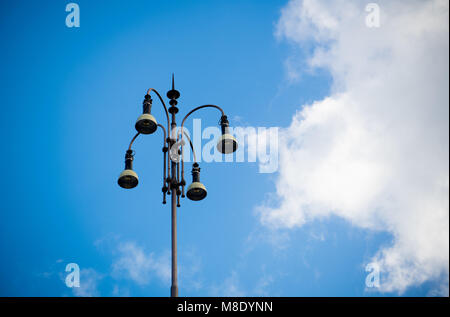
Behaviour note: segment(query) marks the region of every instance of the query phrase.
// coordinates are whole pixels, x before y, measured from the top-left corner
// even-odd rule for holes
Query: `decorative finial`
[[[173,101],[174,101],[180,97],[180,95],[179,91],[175,90],[174,79],[174,75],[172,72],[172,89],[167,92],[167,97]],[[172,106],[172,103],[171,104]],[[176,103],[175,104],[176,106]]]

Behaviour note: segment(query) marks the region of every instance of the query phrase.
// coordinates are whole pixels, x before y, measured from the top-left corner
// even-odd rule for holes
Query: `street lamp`
[[[143,104],[143,114],[139,116],[135,124],[137,133],[131,141],[125,156],[125,168],[120,175],[118,179],[118,183],[122,188],[129,189],[136,187],[139,181],[138,176],[133,169],[134,152],[132,148],[133,143],[140,134],[151,134],[155,132],[159,126],[163,131],[163,185],[162,189],[163,195],[163,204],[166,204],[166,194],[171,195],[171,214],[172,228],[171,232],[172,240],[172,274],[171,297],[178,297],[177,268],[177,236],[176,207],[180,207],[180,196],[185,198],[184,159],[183,155],[184,137],[188,139],[194,159],[194,163],[192,169],[192,182],[187,189],[186,195],[190,200],[197,201],[204,199],[207,195],[206,187],[200,181],[200,168],[196,158],[194,147],[190,139],[184,130],[184,123],[189,116],[196,111],[205,108],[215,108],[221,112],[220,123],[222,134],[217,143],[217,150],[223,154],[227,154],[235,152],[238,145],[236,140],[229,132],[229,122],[223,110],[219,106],[213,105],[202,105],[191,110],[183,119],[181,125],[181,129],[177,132],[176,115],[179,110],[176,106],[180,93],[175,89],[174,78],[172,74],[172,89],[167,92],[167,96],[169,99],[170,109],[167,108],[161,95],[154,89],[150,88],[145,96]],[[151,114],[152,100],[150,93],[153,92],[156,94],[164,107],[167,121],[167,129],[161,124],[157,123],[155,117]],[[171,116],[169,119],[169,112]]]

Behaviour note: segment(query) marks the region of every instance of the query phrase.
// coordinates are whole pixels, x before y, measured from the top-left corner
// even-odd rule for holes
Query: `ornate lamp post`
[[[190,200],[197,201],[204,199],[207,194],[206,188],[200,181],[200,170],[192,143],[188,136],[184,131],[184,123],[189,116],[196,111],[205,108],[217,108],[221,113],[220,123],[222,134],[218,141],[217,148],[221,153],[226,154],[235,152],[238,146],[235,138],[229,134],[229,123],[227,117],[224,112],[219,106],[213,105],[203,105],[195,108],[186,114],[181,123],[181,129],[177,131],[176,116],[179,110],[176,106],[178,104],[177,100],[180,96],[179,91],[175,90],[174,81],[174,77],[172,74],[172,89],[167,92],[167,96],[169,99],[170,109],[167,108],[161,95],[153,88],[148,89],[143,102],[143,114],[138,117],[135,126],[137,133],[132,139],[126,152],[125,159],[125,170],[119,175],[118,184],[123,188],[130,189],[136,187],[139,181],[138,176],[132,167],[134,158],[134,154],[132,147],[134,140],[141,134],[151,134],[155,132],[158,127],[162,129],[164,134],[163,147],[163,185],[162,189],[163,195],[163,204],[166,204],[166,194],[171,195],[171,217],[172,227],[171,231],[172,239],[172,274],[171,297],[178,297],[177,266],[177,233],[176,208],[180,206],[180,195],[183,199],[185,195],[184,163],[183,154],[184,136],[188,138],[194,157],[194,163],[192,169],[192,174],[193,180],[187,189],[186,195]],[[152,91],[157,95],[163,106],[165,111],[167,122],[167,129],[162,125],[157,123],[155,117],[151,115],[152,99],[150,95]],[[180,174],[180,164],[181,166],[181,177]]]

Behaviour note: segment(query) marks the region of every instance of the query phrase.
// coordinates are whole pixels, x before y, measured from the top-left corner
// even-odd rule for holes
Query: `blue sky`
[[[2,100],[1,133],[3,141],[2,164],[7,181],[1,184],[3,202],[0,223],[0,296],[69,296],[80,295],[64,285],[65,265],[74,261],[81,267],[81,285],[88,285],[85,295],[116,296],[169,296],[166,267],[170,245],[170,208],[161,204],[161,136],[157,134],[138,138],[134,147],[136,154],[134,166],[140,177],[139,187],[127,191],[117,186],[117,176],[122,171],[124,153],[134,132],[134,123],[141,110],[142,101],[147,89],[154,86],[163,96],[170,87],[170,75],[175,72],[176,87],[181,93],[179,108],[183,114],[195,106],[210,103],[221,105],[231,119],[239,117],[241,122],[231,124],[259,127],[288,127],[300,106],[326,97],[333,88],[330,74],[327,70],[302,71],[298,81],[287,80],[285,62],[293,53],[299,61],[315,46],[298,49],[274,35],[284,1],[80,1],[81,28],[65,27],[65,1],[3,1],[0,8],[1,67],[0,86]],[[274,230],[262,224],[256,207],[274,192],[277,174],[259,174],[257,163],[201,163],[203,183],[208,187],[208,197],[204,201],[194,202],[184,199],[178,213],[179,287],[180,296],[242,295],[247,296],[398,296],[396,292],[380,293],[366,290],[364,265],[381,247],[393,245],[393,234],[380,230],[369,230],[352,225],[348,220],[335,216],[315,219],[299,227]],[[425,296],[435,287],[435,281],[408,288],[401,296]],[[211,110],[197,113],[194,117],[202,119],[202,125],[216,125],[219,118],[218,112]],[[140,264],[135,276],[129,269],[127,257],[143,255],[152,265]],[[161,123],[164,119],[162,108],[154,97],[153,113]]]

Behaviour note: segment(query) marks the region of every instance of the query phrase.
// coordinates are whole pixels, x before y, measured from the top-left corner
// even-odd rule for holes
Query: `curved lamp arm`
[[[170,120],[168,111],[163,99],[156,89],[152,88],[149,88],[147,92],[147,96],[148,94],[149,96],[152,91],[155,92],[162,104],[164,108],[167,120],[167,129],[170,130]]]
[[[181,126],[183,130],[184,123],[189,116],[196,111],[201,109],[204,108],[210,107],[218,109],[221,113],[223,117],[225,114],[222,108],[216,105],[204,105],[197,107],[192,110],[183,118]]]
[[[158,127],[162,128],[163,132],[163,146],[162,150],[164,154],[163,161],[163,201],[164,205],[166,202],[166,198],[167,186],[166,187],[167,180],[167,176],[166,171],[167,167],[166,162],[166,156],[167,158],[167,162],[169,163],[169,159],[167,155],[168,147],[166,146],[167,138],[167,134],[166,130],[164,126],[160,124],[157,124]],[[128,150],[131,150],[131,148],[133,144],[136,139],[140,134],[139,131],[132,139],[129,145]],[[168,163],[169,169],[169,175],[170,173],[170,163],[169,165]]]
[[[156,125],[161,128],[162,128],[163,132],[163,148],[162,150],[164,154],[163,165],[163,187],[166,186],[166,158],[167,154],[166,139],[166,130],[163,125],[159,124]]]
[[[132,145],[136,139],[140,134],[139,131],[132,139],[129,145],[128,150],[131,150]]]
[[[161,127],[163,130],[163,146],[166,146],[166,130],[164,126],[160,124],[157,124],[157,126]],[[131,148],[133,144],[136,139],[140,134],[140,132],[138,132],[132,139],[130,142],[128,149],[129,150],[131,150]]]
[[[166,135],[166,130],[164,126],[160,124],[157,124],[157,127],[158,125],[161,129],[162,127],[163,132],[163,136],[164,140],[163,141],[163,145],[166,146],[166,137],[167,133]]]
[[[185,136],[188,140],[190,145],[190,147],[192,150],[194,162],[195,163],[197,162],[195,150],[193,146],[193,144],[188,134],[184,131],[183,132]]]
[[[163,193],[163,204],[167,203],[166,202],[166,194],[168,190],[167,181],[167,173],[166,175],[167,166],[168,164],[169,168],[169,176],[170,174],[170,164],[169,159],[167,154],[168,148],[166,145],[167,139],[167,134],[166,130],[163,125],[159,124],[156,125],[161,128],[162,128],[163,132],[163,149],[162,147],[163,155],[163,185],[162,189]],[[167,165],[166,164],[166,158],[167,160]]]
[[[185,189],[184,170],[184,163],[183,154],[184,156],[183,147],[182,150],[182,175],[181,179],[182,191],[182,196],[184,199],[185,195]],[[183,133],[185,135],[189,142],[190,146],[192,150],[193,157],[194,163],[197,163],[197,160],[195,150],[193,146],[193,144],[190,138],[186,132],[184,130]]]
[[[183,135],[185,135],[187,136],[185,132],[184,134],[184,124],[187,118],[194,112],[203,108],[215,108],[219,110],[221,112],[222,116],[225,116],[225,114],[222,108],[216,105],[203,105],[198,107],[197,107],[192,110],[183,118],[181,126],[181,130],[179,133],[181,133],[181,140],[183,139]],[[184,182],[184,160],[182,160],[181,165],[181,178]],[[183,156],[183,146],[181,146],[182,152],[182,158]],[[184,185],[183,187],[183,198],[184,196]],[[194,157],[195,162],[197,162],[195,158]],[[177,135],[177,141],[178,139],[178,134]],[[191,145],[192,147],[192,143],[190,141]]]

